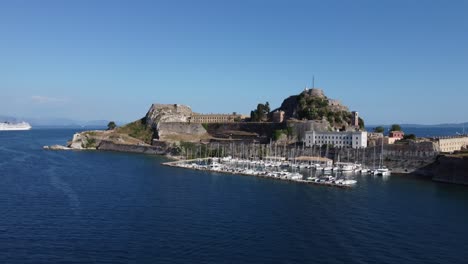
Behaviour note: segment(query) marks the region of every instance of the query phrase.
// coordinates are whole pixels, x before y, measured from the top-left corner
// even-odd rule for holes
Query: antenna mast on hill
[[[315,77],[313,74],[312,88],[315,88]]]

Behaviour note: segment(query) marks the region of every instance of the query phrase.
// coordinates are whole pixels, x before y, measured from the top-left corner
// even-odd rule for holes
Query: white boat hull
[[[0,123],[0,131],[12,131],[25,130],[29,130],[31,129],[31,125],[30,124],[25,122],[17,123],[13,123],[3,122],[5,123]]]
[[[18,131],[31,130],[31,127],[27,128],[0,128],[0,131]]]

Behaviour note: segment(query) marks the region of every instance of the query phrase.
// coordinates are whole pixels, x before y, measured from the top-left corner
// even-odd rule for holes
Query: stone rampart
[[[292,127],[297,141],[301,141],[301,142],[305,141],[305,133],[308,131],[316,131],[321,132],[330,131],[331,127],[330,123],[326,120],[317,121],[315,120],[310,120],[308,121],[288,121],[287,124],[288,126]]]
[[[207,131],[212,137],[224,139],[229,139],[249,141],[264,142],[269,142],[272,137],[275,130],[285,129],[287,124],[283,123],[259,122],[237,122],[235,123],[209,124],[206,125]]]
[[[163,155],[167,153],[168,149],[167,145],[166,147],[159,145],[159,146],[137,145],[117,144],[110,141],[101,141],[101,142],[97,148],[99,150],[113,151],[124,152],[137,153],[148,154]]]
[[[459,184],[468,185],[468,156],[461,157],[453,156],[439,156],[435,162],[426,168],[426,170],[432,173],[432,179],[436,181],[442,182]]]
[[[207,131],[205,129],[202,124],[195,123],[175,122],[163,122],[159,124],[157,130],[156,129],[158,140],[166,140],[171,141],[176,140],[178,136],[183,140],[187,139],[190,141],[199,140],[201,136],[207,135]]]

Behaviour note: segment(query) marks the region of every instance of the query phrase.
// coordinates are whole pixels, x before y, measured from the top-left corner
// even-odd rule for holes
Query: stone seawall
[[[461,157],[453,156],[439,156],[434,163],[426,167],[421,169],[431,175],[433,180],[436,181],[450,183],[468,185],[468,156]]]
[[[136,145],[118,144],[108,141],[102,141],[96,149],[101,150],[123,152],[137,153],[150,154],[162,155],[167,154],[168,150],[168,148],[169,147],[160,145],[156,146]]]

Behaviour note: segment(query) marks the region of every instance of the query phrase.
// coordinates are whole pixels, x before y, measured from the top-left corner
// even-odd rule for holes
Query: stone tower
[[[357,128],[359,128],[359,115],[357,111],[353,111],[352,113],[352,117],[351,126],[353,126]]]
[[[313,88],[305,90],[306,94],[310,95],[309,96],[321,98],[325,98],[325,96],[323,90],[318,88]]]

